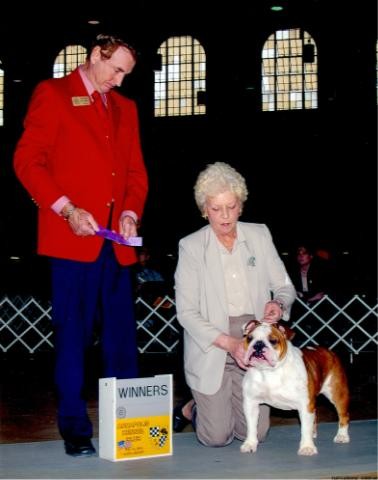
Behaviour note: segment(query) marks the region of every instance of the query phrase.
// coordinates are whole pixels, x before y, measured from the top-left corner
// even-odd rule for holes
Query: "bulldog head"
[[[244,360],[247,365],[263,369],[274,368],[282,361],[286,354],[287,350],[287,341],[294,337],[294,332],[285,325],[279,324],[273,324],[262,322],[251,321],[244,327],[245,345],[246,354]]]

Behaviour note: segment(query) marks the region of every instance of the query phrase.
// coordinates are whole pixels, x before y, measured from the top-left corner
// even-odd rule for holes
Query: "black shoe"
[[[182,412],[183,405],[179,404],[174,408],[173,413],[173,428],[174,432],[178,433],[182,431],[187,425],[191,423],[191,421],[184,416]]]
[[[64,441],[65,450],[66,454],[75,457],[84,457],[96,455],[96,451],[90,439],[85,437],[75,437]]]
[[[197,415],[197,408],[196,404],[194,404],[192,410],[192,421],[191,419],[192,426],[194,431],[196,431]]]

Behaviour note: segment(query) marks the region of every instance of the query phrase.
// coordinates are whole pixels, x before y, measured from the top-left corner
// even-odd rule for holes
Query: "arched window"
[[[79,45],[69,45],[60,51],[54,62],[53,77],[58,78],[63,77],[75,69],[79,65],[85,62],[87,51],[83,46]]]
[[[0,60],[0,127],[4,125],[4,71],[1,67],[2,67],[2,64]]]
[[[204,49],[198,41],[190,36],[182,36],[178,37],[172,37],[163,42],[160,46],[158,52],[161,63],[160,68],[155,70],[154,93],[154,111],[156,117],[169,116],[176,116],[199,115],[206,113],[206,109],[204,96],[206,89],[206,57]]]
[[[316,109],[318,105],[318,78],[317,51],[315,42],[308,33],[299,29],[278,30],[269,37],[263,46],[262,55],[262,111],[268,111],[304,109]]]

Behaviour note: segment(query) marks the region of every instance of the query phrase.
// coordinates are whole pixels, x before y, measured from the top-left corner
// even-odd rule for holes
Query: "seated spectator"
[[[150,262],[151,256],[148,247],[141,247],[138,251],[138,263],[135,269],[136,275],[137,289],[140,289],[144,283],[149,282],[163,282],[164,280],[163,276],[156,270],[150,267]]]
[[[310,304],[320,300],[325,294],[330,294],[331,284],[331,270],[329,266],[329,261],[314,254],[314,253],[310,247],[306,245],[302,245],[297,248],[296,255],[296,265],[290,273],[290,277],[296,289],[298,297],[304,301]]]
[[[136,295],[144,298],[150,304],[154,306],[158,306],[168,292],[168,287],[162,274],[152,266],[150,250],[146,247],[141,247],[138,251],[138,263],[134,266],[135,280],[135,289]],[[167,301],[162,304],[162,308],[170,308],[173,304]]]

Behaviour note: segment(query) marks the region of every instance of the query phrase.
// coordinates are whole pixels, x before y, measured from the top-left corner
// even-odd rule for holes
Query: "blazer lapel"
[[[98,131],[101,127],[100,121],[98,123],[98,113],[95,105],[94,104],[87,91],[79,72],[79,68],[78,68],[61,80],[65,82],[67,92],[69,96],[69,108],[74,114],[76,118],[85,123],[88,129],[92,129],[95,135],[98,135]],[[74,101],[75,98],[88,99],[80,105]]]

